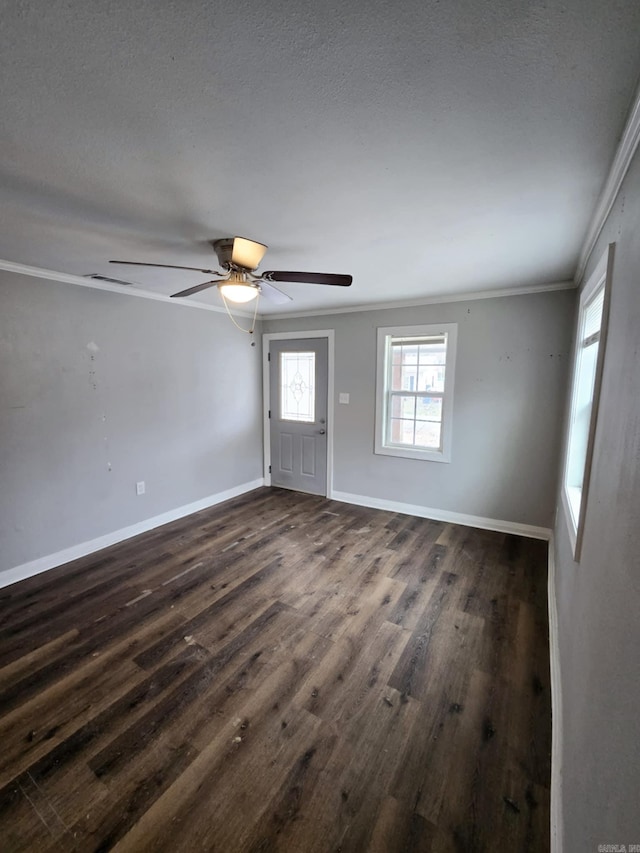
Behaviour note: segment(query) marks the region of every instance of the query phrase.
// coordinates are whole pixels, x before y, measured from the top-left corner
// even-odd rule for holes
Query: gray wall
[[[616,242],[609,326],[595,448],[581,560],[579,565],[573,562],[564,513],[560,502],[556,526],[556,585],[563,706],[564,848],[567,853],[597,849],[597,844],[640,844],[640,335],[640,158],[637,154],[589,262],[585,282],[609,242]]]
[[[222,314],[0,272],[0,571],[92,539],[262,476],[260,351]],[[136,497],[135,482],[144,479],[148,493]]]
[[[284,320],[264,320],[263,332],[333,328],[336,340],[334,459],[334,490],[504,521],[550,527],[553,519],[560,440],[559,427],[563,415],[575,290],[528,295]],[[451,464],[374,455],[374,431],[376,352],[376,330],[379,326],[456,321],[459,325]],[[340,391],[350,392],[350,405],[340,405],[336,402]]]

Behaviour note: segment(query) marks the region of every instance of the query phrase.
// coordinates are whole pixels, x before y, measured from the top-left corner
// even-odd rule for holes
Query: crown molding
[[[192,300],[176,300],[167,295],[156,293],[132,286],[113,284],[53,270],[37,267],[0,259],[0,270],[4,270],[12,273],[54,281],[72,284],[83,287],[116,293],[123,295],[153,300],[168,303],[172,305],[216,312],[226,314],[225,308]],[[233,311],[241,316],[252,317],[247,311]]]
[[[418,307],[426,305],[469,301],[534,294],[544,292],[573,289],[577,286],[574,280],[513,288],[437,295],[416,300],[410,300],[386,302],[365,303],[337,308],[330,308],[288,313],[265,313],[260,315],[263,321],[293,319],[308,317],[381,310],[412,307]]]
[[[603,186],[590,223],[580,254],[574,278],[575,284],[580,284],[584,275],[588,261],[615,201],[640,141],[640,86],[639,84],[632,102],[629,114],[607,177]]]
[[[608,174],[601,191],[581,249],[573,281],[509,289],[459,293],[404,301],[367,303],[341,308],[285,313],[258,313],[261,319],[274,320],[392,308],[411,307],[448,302],[465,301],[566,289],[577,286],[581,283],[588,261],[616,198],[640,142],[640,83],[634,96],[626,123]],[[94,289],[107,291],[225,314],[225,308],[192,300],[176,303],[170,296],[155,293],[138,288],[101,282],[74,275],[0,259],[0,269],[13,273],[73,284]],[[240,310],[239,315],[253,316]]]
[[[419,299],[385,302],[362,303],[355,305],[286,313],[268,313],[258,312],[258,318],[262,321],[288,319],[399,308],[416,307],[427,305],[524,295],[575,288],[576,282],[567,281],[513,288],[427,296]],[[95,280],[76,275],[0,259],[0,269],[16,274],[73,284],[78,286],[163,302],[179,306],[226,314],[225,308],[192,300],[176,300],[167,295],[156,293],[133,286],[119,285]],[[234,309],[234,313],[244,317],[253,317],[253,312]]]

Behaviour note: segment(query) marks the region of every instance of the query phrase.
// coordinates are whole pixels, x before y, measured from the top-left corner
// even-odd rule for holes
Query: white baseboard
[[[562,786],[562,746],[563,740],[561,675],[559,649],[557,604],[555,590],[555,568],[554,537],[552,536],[549,545],[548,568],[548,602],[549,624],[550,664],[552,720],[551,782],[550,797],[550,823],[551,853],[562,853],[563,845]]]
[[[150,530],[170,522],[215,505],[260,487],[264,485],[264,478],[259,478],[171,510],[140,522],[57,552],[0,572],[0,588],[4,587],[59,566]]]
[[[394,512],[406,514],[433,520],[459,524],[493,531],[513,534],[538,539],[549,540],[551,533],[551,529],[542,527],[469,515],[417,505],[365,496],[337,491],[333,491],[330,496],[331,499],[352,504]]]

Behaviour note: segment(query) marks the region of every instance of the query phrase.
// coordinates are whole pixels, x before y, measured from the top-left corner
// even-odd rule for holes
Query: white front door
[[[326,495],[327,467],[328,342],[326,338],[303,338],[270,341],[269,350],[270,396],[270,449],[272,485],[319,495]]]

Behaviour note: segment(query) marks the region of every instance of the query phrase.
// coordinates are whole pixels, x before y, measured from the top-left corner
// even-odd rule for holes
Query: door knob
[[[324,435],[326,432],[326,430],[324,429],[320,429],[319,432],[319,434]]]

